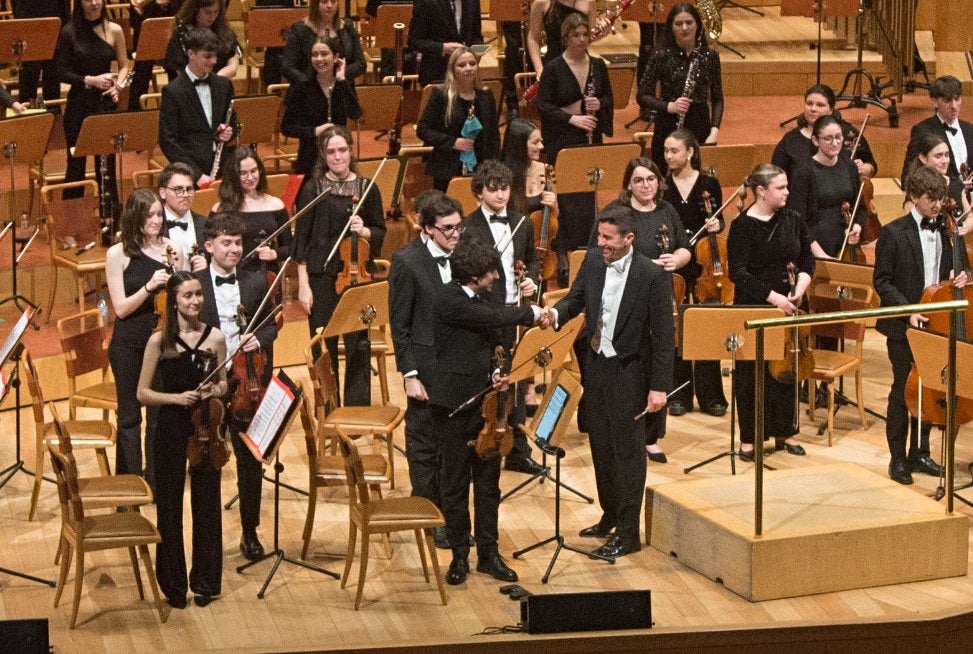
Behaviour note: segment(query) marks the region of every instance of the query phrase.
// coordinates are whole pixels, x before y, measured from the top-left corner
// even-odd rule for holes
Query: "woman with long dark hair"
[[[333,39],[340,43],[340,47],[331,46],[332,51],[341,53],[344,75],[350,86],[354,86],[356,78],[364,74],[366,65],[360,37],[350,17],[340,17],[338,0],[311,0],[308,4],[308,16],[290,26],[282,57],[282,74],[292,85],[313,78],[312,46],[323,38]]]
[[[545,166],[540,160],[544,147],[540,130],[531,121],[524,118],[515,118],[508,124],[503,143],[502,160],[511,170],[513,175],[512,179],[509,204],[515,211],[525,214],[540,210],[545,206],[556,208],[556,193],[545,190],[546,173]]]
[[[194,27],[208,28],[218,36],[221,46],[217,52],[217,60],[213,70],[217,74],[232,80],[240,64],[241,52],[240,45],[226,17],[226,2],[222,0],[185,0],[176,15],[176,27],[168,44],[163,65],[170,81],[183,71],[188,63],[188,56],[183,43],[183,37],[188,30]]]
[[[915,171],[924,166],[930,166],[945,177],[948,183],[947,196],[955,201],[958,207],[965,211],[970,207],[969,193],[960,177],[948,177],[948,171],[951,159],[949,147],[944,138],[938,135],[926,132],[920,135],[917,140],[918,147],[917,156],[907,169],[906,174],[901,180],[902,188],[907,188],[908,179]],[[970,221],[964,221],[964,226],[973,226]]]
[[[709,46],[699,11],[693,4],[680,2],[673,6],[668,15],[662,33],[662,46],[649,57],[638,87],[638,102],[643,112],[655,112],[655,121],[651,146],[652,158],[662,171],[667,172],[663,151],[665,139],[679,126],[680,117],[684,121],[682,126],[692,132],[697,141],[702,144],[716,144],[724,106],[720,60],[718,52]],[[686,83],[693,68],[692,83]],[[690,94],[685,93],[691,85]]]

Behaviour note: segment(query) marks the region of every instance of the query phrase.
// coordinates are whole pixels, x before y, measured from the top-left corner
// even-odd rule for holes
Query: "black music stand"
[[[511,364],[510,383],[531,379],[539,372],[543,373],[545,385],[547,382],[548,371],[551,366],[555,369],[560,368],[572,348],[574,341],[585,320],[582,316],[576,316],[558,331],[546,330],[536,327],[529,330],[525,333],[516,347]],[[541,483],[548,480],[556,484],[558,492],[561,486],[591,504],[594,500],[590,497],[550,476],[550,467],[547,463],[547,454],[552,453],[541,446],[542,456],[541,468],[501,497],[502,502],[535,480]],[[521,426],[527,432],[529,427]]]
[[[0,380],[2,384],[0,391],[0,403],[6,397],[12,387],[15,393],[16,461],[0,472],[4,477],[0,483],[2,489],[18,470],[31,475],[37,474],[26,469],[21,454],[20,437],[21,433],[20,404],[21,397],[20,390],[19,363],[24,348],[20,341],[27,326],[32,320],[32,316],[36,308],[30,305],[23,313],[0,348],[0,369],[8,360],[13,362],[13,371],[8,380],[0,371]],[[43,579],[24,573],[0,567],[0,572],[50,586],[55,588],[56,582]]]
[[[512,556],[516,559],[523,554],[553,542],[557,543],[556,547],[542,580],[546,585],[561,550],[564,549],[615,564],[615,559],[566,544],[563,536],[560,531],[560,486],[561,459],[565,456],[565,451],[557,445],[565,433],[583,392],[582,387],[575,377],[562,369],[555,373],[542,402],[530,425],[525,426],[525,432],[533,436],[538,447],[546,454],[551,454],[555,460],[555,531],[553,535],[525,548],[515,551]]]
[[[275,478],[274,507],[274,546],[272,551],[265,553],[263,557],[239,566],[235,569],[240,573],[254,565],[273,557],[275,561],[263,585],[257,595],[258,599],[263,599],[267,588],[282,562],[286,562],[339,579],[338,574],[302,561],[288,558],[279,543],[279,478],[283,468],[279,456],[279,447],[297,412],[297,408],[301,401],[302,391],[287,375],[283,369],[279,369],[278,374],[271,379],[258,408],[246,432],[241,435],[241,439],[255,457],[264,463],[274,462]]]
[[[736,399],[735,395],[736,365],[737,360],[754,360],[757,354],[754,341],[747,342],[743,337],[746,320],[778,318],[783,314],[777,307],[702,305],[680,305],[682,332],[682,356],[684,360],[719,360],[729,351],[731,362],[730,438],[729,449],[705,460],[684,468],[684,475],[729,455],[732,476],[736,474],[735,457],[739,455],[735,447],[736,421]],[[772,330],[765,336],[765,351],[784,351],[784,330]]]
[[[882,84],[863,67],[864,29],[864,16],[866,9],[864,0],[858,0],[856,24],[857,58],[857,67],[846,74],[843,84],[837,95],[837,101],[848,101],[850,107],[863,108],[872,105],[888,113],[889,119],[889,127],[898,128],[899,118],[895,99],[890,97],[890,103],[886,103],[882,97],[882,91],[892,83]],[[866,78],[870,87],[867,94],[863,95],[863,82]],[[835,13],[833,9],[830,15],[844,15]]]
[[[9,45],[10,51],[18,70],[22,67],[23,61],[43,61],[53,59],[54,53],[61,28],[61,20],[55,17],[45,18],[17,19],[0,21],[0,46],[5,43]],[[19,98],[22,104],[34,98]]]

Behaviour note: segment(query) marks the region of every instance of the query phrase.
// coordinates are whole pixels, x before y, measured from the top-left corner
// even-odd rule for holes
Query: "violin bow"
[[[850,214],[850,220],[845,232],[845,234],[843,242],[837,258],[840,261],[847,246],[850,235],[854,225],[854,218],[858,211],[864,187],[864,185],[860,184],[853,208]]]
[[[376,181],[384,166],[388,159],[387,155],[381,161],[375,173],[362,193],[358,203],[353,209],[341,232],[335,241],[334,245],[325,262],[324,266],[325,270],[330,263],[338,249],[341,242],[349,230],[351,221],[354,219]]]
[[[226,365],[230,363],[233,359],[241,350],[243,346],[241,337],[241,342],[233,352],[228,354],[225,359],[208,374],[199,384],[195,390],[198,391],[207,383],[213,379]],[[282,310],[282,305],[278,305],[256,326],[255,330],[260,328],[269,320],[275,317],[278,312]]]
[[[742,186],[736,189],[711,217],[706,220],[703,225],[690,239],[690,247],[694,246],[698,240],[706,230],[706,224],[712,218],[719,216],[727,207],[741,192]]]
[[[864,133],[865,129],[870,117],[870,113],[866,113],[864,118],[860,129],[850,152],[850,156],[853,162],[854,161],[854,157],[857,152],[859,146]]]
[[[241,258],[240,262],[244,261],[254,255],[258,249],[266,245],[288,228],[299,218],[315,206],[329,194],[333,191],[333,187],[328,186],[309,203],[269,235],[249,252]]]
[[[249,324],[244,332],[240,336],[242,337],[254,331],[264,324],[265,319],[260,323],[258,327],[253,326],[256,319],[261,313],[272,296],[275,290],[282,282],[287,265],[291,262],[292,257],[288,257],[282,264],[278,273],[275,277],[274,281],[268,289],[257,309],[254,313]]]

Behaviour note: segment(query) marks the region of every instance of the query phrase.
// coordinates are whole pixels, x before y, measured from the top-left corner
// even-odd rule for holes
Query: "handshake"
[[[535,324],[543,329],[554,326],[557,319],[557,315],[551,307],[538,308],[539,313],[535,321]]]

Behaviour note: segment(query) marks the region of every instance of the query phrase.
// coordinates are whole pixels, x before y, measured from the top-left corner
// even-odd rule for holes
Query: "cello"
[[[728,263],[726,243],[726,238],[714,232],[707,232],[707,234],[698,240],[695,246],[695,257],[702,270],[695,284],[695,296],[700,303],[729,305],[733,303],[734,285],[728,276]],[[709,192],[703,191],[703,205],[707,218],[707,223],[716,217],[712,208],[712,202]]]
[[[684,278],[680,274],[673,272],[671,274],[673,297],[672,303],[674,327],[674,339],[677,349],[680,345],[681,338],[680,322],[678,306],[684,302],[686,294],[686,283]],[[668,226],[664,224],[658,228],[656,237],[657,243],[661,254],[669,254],[671,245]]]

